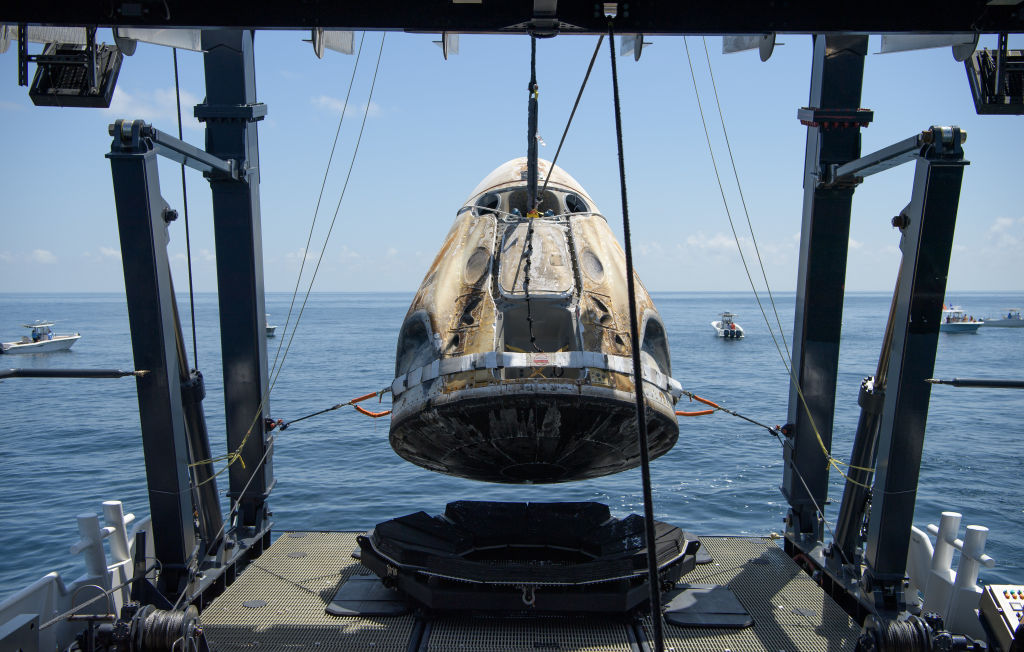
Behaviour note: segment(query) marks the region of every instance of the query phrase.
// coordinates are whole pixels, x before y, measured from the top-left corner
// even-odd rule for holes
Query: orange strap
[[[712,414],[716,411],[709,409],[707,410],[703,410],[690,412],[684,411],[677,411],[674,413],[678,416],[684,416],[689,417],[700,416],[705,415]]]
[[[703,398],[695,395],[691,395],[691,398],[712,407],[716,409],[721,409],[721,407],[717,404],[712,401]]]
[[[349,403],[354,405],[355,404],[373,397],[377,396],[377,392],[372,392],[365,395],[351,400]]]
[[[387,410],[380,412],[373,412],[366,409],[358,405],[354,405],[354,408],[361,413],[372,418],[377,418],[385,416],[390,414],[392,410]],[[369,396],[375,395],[374,393]]]

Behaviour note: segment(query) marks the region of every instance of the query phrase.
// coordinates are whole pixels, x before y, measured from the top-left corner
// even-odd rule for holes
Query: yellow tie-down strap
[[[568,352],[536,353],[494,352],[477,353],[437,360],[429,364],[410,371],[394,380],[391,387],[393,396],[398,396],[410,388],[440,377],[476,370],[525,369],[552,367],[567,369],[583,369],[592,368],[606,370],[633,376],[633,358],[586,351],[569,351]],[[682,387],[680,383],[651,365],[643,364],[641,368],[644,381],[664,391],[670,392],[676,400],[682,396]]]

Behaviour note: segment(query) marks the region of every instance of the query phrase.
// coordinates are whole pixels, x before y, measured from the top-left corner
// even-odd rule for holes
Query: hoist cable
[[[295,302],[299,289],[308,251],[312,238],[318,214],[334,155],[358,68],[365,39],[365,30],[361,35],[360,41],[353,67],[352,73],[339,119],[322,182],[309,231],[306,244],[302,251],[299,273],[297,277],[295,286],[282,332],[287,333]],[[276,369],[284,338],[279,341],[274,361],[271,367],[271,374]]]
[[[564,130],[552,161],[542,189],[539,196],[543,197],[546,190],[560,153],[566,139],[567,135],[575,114],[580,102],[585,88],[604,39],[604,34],[601,34],[595,48],[583,80]]]
[[[738,192],[751,236],[752,242],[772,308],[774,313],[782,342],[788,358],[791,357],[783,328],[766,273],[765,267],[758,246],[748,208],[746,204],[726,127],[723,113],[715,82],[706,41],[706,37],[702,37],[703,44],[708,67],[709,75],[726,145]]]
[[[536,36],[530,34],[531,49],[530,70],[531,75],[528,87],[528,141],[527,164],[527,213],[533,213],[538,207],[537,187],[538,165],[537,159],[538,137],[538,99],[539,89],[536,78]]]
[[[611,71],[622,211],[627,288],[629,312],[632,361],[641,465],[646,547],[651,621],[653,625],[656,652],[663,652],[664,648],[660,602],[660,586],[658,570],[648,440],[637,316],[635,283],[631,243],[624,160],[621,113],[615,56],[613,22],[609,20],[608,31],[611,60]]]
[[[199,369],[198,361],[193,281],[191,252],[185,167],[184,161],[181,165],[181,178],[186,248],[188,273],[189,295],[193,352],[193,369]],[[177,55],[177,48],[172,48],[174,69],[177,116],[178,136],[179,140],[183,140],[182,120]]]
[[[351,176],[359,149],[370,107],[381,60],[386,33],[382,37],[376,65],[359,133],[354,148],[347,175],[319,256],[296,319],[296,325],[301,320],[315,281],[340,210],[341,204]],[[235,450],[222,456],[194,464],[227,460],[228,464],[212,477],[220,475],[236,461],[242,460],[240,456],[250,437],[276,383],[295,337],[296,328],[289,333],[288,341],[281,358],[280,364],[271,376],[270,384],[245,435]],[[266,453],[257,465],[257,470],[266,458]],[[236,499],[236,506],[241,498],[240,494]]]
[[[828,465],[835,469],[843,478],[854,484],[863,485],[849,477],[840,466],[859,470],[874,471],[872,469],[851,465],[834,457],[826,445],[814,420],[799,382],[780,345],[757,291],[736,230],[713,152],[709,132],[704,115],[686,37],[684,35],[683,39],[700,116],[704,130],[711,160],[727,217],[742,264],[760,310],[781,360],[789,375],[819,446]]]

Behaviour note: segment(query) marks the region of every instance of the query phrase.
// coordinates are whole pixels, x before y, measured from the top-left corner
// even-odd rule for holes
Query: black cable
[[[537,156],[538,106],[537,102],[538,88],[536,77],[536,37],[531,34],[531,76],[528,88],[529,95],[528,106],[528,145],[527,168],[527,193],[528,197],[527,208],[528,213],[534,211],[538,208],[537,201]]]
[[[326,184],[347,109],[358,68],[365,39],[365,30],[361,36],[353,68],[338,124],[332,145],[310,227],[305,247],[302,252],[302,259],[300,263],[300,268],[284,325],[282,329],[282,334],[293,333],[299,324],[292,327],[292,331],[288,331],[301,282],[306,260],[309,250]],[[285,338],[283,337],[279,340],[273,363],[270,368],[272,374],[276,371]]]
[[[186,240],[191,324],[193,348],[193,368],[199,369],[198,361],[196,327],[194,305],[194,296],[188,212],[186,179],[185,174],[185,164],[181,163],[181,172],[184,221]],[[175,83],[178,129],[178,140],[183,140],[181,108],[177,56],[177,48],[172,48],[173,55]]]
[[[604,34],[601,34],[598,41],[576,99],[552,161],[543,187],[539,196],[543,197],[546,190],[552,173],[572,122],[593,67],[604,39]]]
[[[660,586],[659,582],[649,461],[648,437],[645,408],[636,303],[635,285],[630,233],[623,148],[621,113],[615,56],[613,24],[609,21],[608,30],[612,77],[615,120],[623,220],[624,243],[630,324],[631,346],[641,462],[649,591],[650,595],[651,619],[654,631],[656,652],[663,652],[664,648],[660,600]]]

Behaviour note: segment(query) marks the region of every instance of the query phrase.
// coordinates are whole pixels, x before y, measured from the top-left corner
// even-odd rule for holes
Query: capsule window
[[[652,317],[646,321],[642,340],[641,353],[648,355],[662,373],[671,376],[671,364],[667,339],[663,325],[656,318]]]
[[[500,196],[496,193],[487,193],[476,202],[475,214],[479,216],[483,215],[494,214],[498,208],[500,203]]]
[[[427,316],[423,311],[418,311],[408,317],[402,326],[398,340],[396,358],[395,377],[401,376],[411,370],[427,365],[438,357],[434,349]]]
[[[566,208],[568,213],[586,213],[591,211],[586,201],[579,196],[573,193],[569,193],[565,197]]]
[[[518,211],[520,215],[526,215],[529,211],[527,190],[524,188],[519,188],[509,193],[509,212],[512,213]],[[540,196],[540,200],[538,210],[542,214],[549,210],[556,212],[559,206],[558,197],[554,192],[549,190],[543,192]]]

